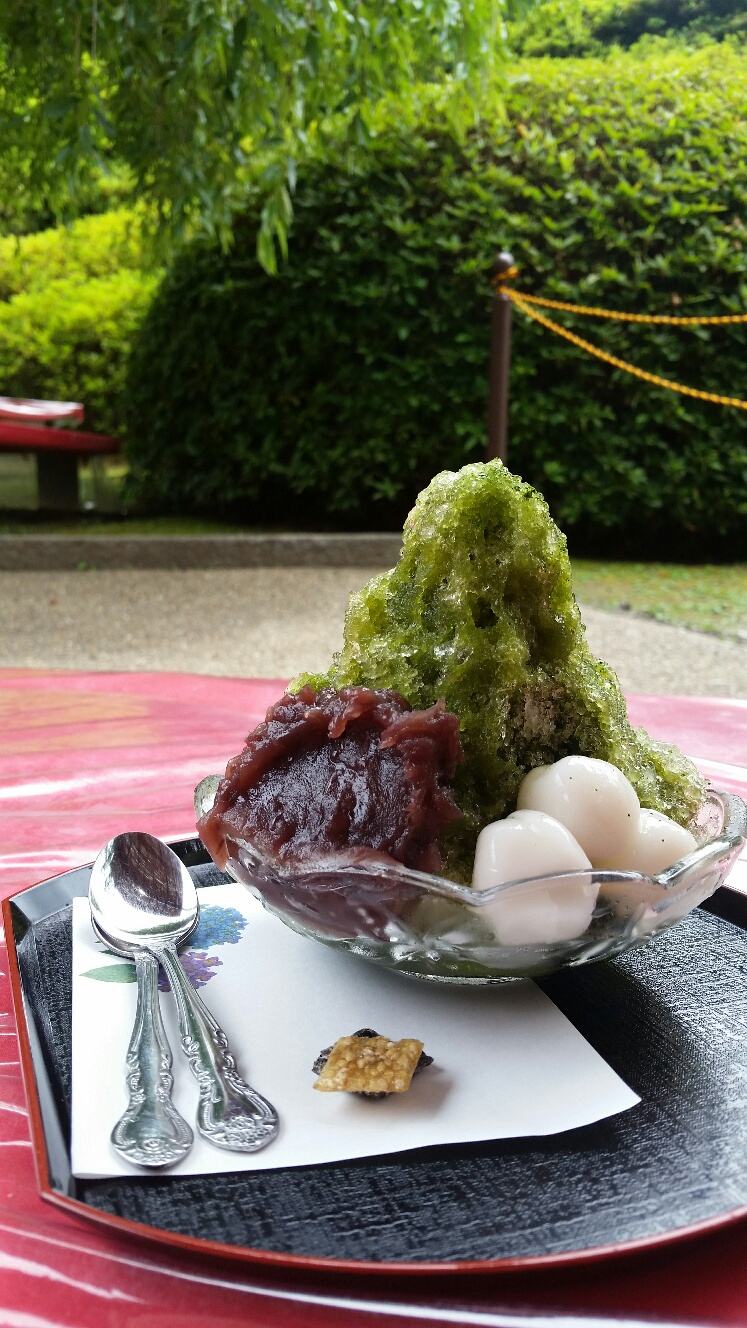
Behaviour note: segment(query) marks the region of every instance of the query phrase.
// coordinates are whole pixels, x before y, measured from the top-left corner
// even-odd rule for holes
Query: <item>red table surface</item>
[[[52,1325],[118,1328],[195,1328],[201,1324],[322,1325],[384,1324],[412,1316],[425,1323],[517,1324],[531,1318],[647,1320],[718,1325],[747,1323],[747,1223],[651,1251],[568,1268],[507,1275],[367,1278],[270,1274],[174,1255],[148,1242],[115,1236],[43,1204],[37,1193],[7,974],[4,963],[0,985],[0,1328],[48,1328]],[[282,682],[164,674],[102,674],[8,670],[0,672],[0,893],[2,897],[91,858],[108,838],[123,829],[141,828],[166,837],[192,832],[191,793],[200,776],[222,768],[282,689]],[[747,702],[705,698],[630,697],[630,716],[657,736],[678,742],[719,785],[747,795]]]

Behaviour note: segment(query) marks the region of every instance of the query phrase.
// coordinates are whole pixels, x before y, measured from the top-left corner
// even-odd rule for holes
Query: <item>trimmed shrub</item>
[[[528,57],[573,57],[603,55],[611,45],[629,48],[645,37],[677,37],[682,41],[720,40],[727,37],[742,39],[747,36],[747,5],[744,0],[544,0],[543,4],[536,5],[519,21],[509,24],[510,45],[518,54]]]
[[[123,429],[123,392],[131,341],[157,286],[158,276],[137,270],[141,260],[140,223],[134,213],[123,210],[84,219],[67,228],[59,228],[20,238],[0,239],[0,390],[4,395],[81,400],[86,408],[85,428],[119,435]]]
[[[45,289],[22,294],[0,306],[0,379],[3,395],[78,400],[86,407],[85,428],[117,435],[123,432],[123,397],[130,346],[157,284],[157,278],[126,271],[115,275],[82,283],[63,279],[51,282]]]
[[[435,98],[425,99],[414,123],[394,106],[367,152],[353,163],[330,146],[301,172],[289,260],[278,278],[266,277],[252,256],[258,216],[250,210],[228,254],[198,244],[184,253],[164,282],[135,341],[128,387],[129,450],[136,492],[165,509],[222,509],[251,519],[391,525],[434,471],[480,458],[484,449],[489,311],[488,265],[497,248],[513,250],[525,290],[559,299],[636,312],[698,314],[741,312],[747,308],[747,125],[744,120],[747,62],[726,46],[646,60],[530,62],[508,91],[506,122],[456,141]],[[747,513],[747,413],[699,403],[642,383],[593,359],[517,314],[514,323],[510,466],[544,491],[563,526],[579,528],[742,537]],[[718,393],[747,396],[747,327],[679,330],[583,320],[579,330],[610,352],[678,381]]]
[[[109,213],[84,218],[71,224],[19,237],[9,236],[0,239],[0,300],[8,300],[20,293],[43,289],[51,280],[62,279],[79,284],[90,279],[112,275],[122,270],[138,271],[143,263],[140,215],[130,210],[120,209]]]

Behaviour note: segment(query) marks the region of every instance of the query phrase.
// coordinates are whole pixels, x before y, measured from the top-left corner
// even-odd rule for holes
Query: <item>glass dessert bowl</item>
[[[512,881],[481,891],[389,862],[326,860],[304,870],[283,868],[245,841],[227,840],[228,859],[219,865],[254,894],[268,910],[300,934],[419,979],[468,985],[505,982],[604,959],[639,945],[678,922],[723,884],[747,838],[747,805],[736,795],[710,789],[691,828],[699,846],[687,856],[651,878],[638,872],[591,869]],[[212,807],[220,776],[206,777],[194,792],[198,819]]]

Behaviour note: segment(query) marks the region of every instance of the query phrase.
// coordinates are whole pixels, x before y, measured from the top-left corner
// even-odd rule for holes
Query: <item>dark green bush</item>
[[[655,61],[535,62],[509,88],[506,123],[456,143],[437,107],[425,104],[417,124],[399,122],[395,108],[365,157],[351,165],[330,150],[302,171],[289,261],[278,279],[264,276],[253,257],[256,216],[248,215],[230,254],[197,246],[183,255],[157,295],[134,347],[129,384],[129,449],[136,493],[165,509],[221,509],[256,520],[384,524],[395,520],[434,471],[480,458],[484,446],[489,300],[485,271],[496,248],[510,247],[521,266],[521,285],[536,294],[637,312],[723,313],[747,310],[747,126],[743,117],[747,63],[727,47],[713,47],[693,55],[673,54]],[[691,401],[612,370],[517,314],[514,325],[510,465],[544,491],[565,527],[743,538],[747,508],[747,413]],[[694,387],[747,397],[747,328],[677,330],[575,321],[585,335],[621,357]]]
[[[706,38],[720,40],[726,37],[741,39],[747,36],[747,3],[743,0],[546,0],[535,6],[520,20],[509,25],[510,44],[518,54],[529,57],[572,57],[601,55],[613,44],[627,49],[646,37],[677,37],[682,41],[697,42]]]

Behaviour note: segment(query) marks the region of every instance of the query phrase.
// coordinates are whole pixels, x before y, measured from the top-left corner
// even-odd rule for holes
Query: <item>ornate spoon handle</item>
[[[127,1081],[130,1096],[127,1109],[113,1129],[111,1139],[114,1146],[128,1161],[147,1167],[165,1167],[182,1159],[189,1151],[193,1142],[192,1130],[173,1105],[171,1098],[173,1083],[171,1072],[172,1057],[161,1016],[158,993],[158,964],[149,952],[139,951],[134,955],[138,987],[136,1017],[126,1059]]]
[[[232,1151],[247,1152],[259,1151],[274,1139],[278,1130],[278,1118],[274,1107],[242,1080],[237,1071],[225,1035],[188,980],[172,946],[158,948],[158,957],[166,972],[176,999],[182,1045],[199,1086],[198,1131],[215,1146]]]

